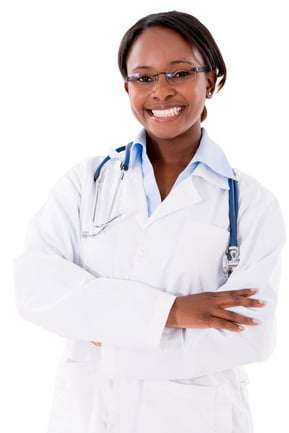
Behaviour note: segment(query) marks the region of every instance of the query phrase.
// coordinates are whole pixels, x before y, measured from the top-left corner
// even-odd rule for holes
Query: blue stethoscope
[[[237,239],[237,229],[238,207],[238,183],[235,179],[228,178],[229,192],[229,231],[230,233],[228,246],[223,257],[223,271],[227,279],[238,265],[239,261],[239,249]],[[125,152],[124,157],[120,165],[120,176],[114,192],[109,211],[108,210],[106,222],[97,223],[96,218],[97,200],[98,202],[99,192],[97,187],[96,192],[93,210],[93,226],[95,230],[92,232],[87,231],[82,233],[83,236],[93,236],[103,230],[116,220],[121,217],[121,211],[114,212],[115,204],[118,193],[124,177],[129,168],[131,149],[133,142],[132,142],[127,145],[115,149],[116,153]],[[95,171],[94,176],[94,182],[99,182],[101,177],[103,166],[112,158],[109,155],[104,158]]]

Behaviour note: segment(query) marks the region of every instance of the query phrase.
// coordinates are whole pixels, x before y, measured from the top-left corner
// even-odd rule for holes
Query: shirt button
[[[114,425],[119,424],[120,420],[120,415],[118,414],[113,414],[115,415],[111,415],[108,421],[109,424]]]

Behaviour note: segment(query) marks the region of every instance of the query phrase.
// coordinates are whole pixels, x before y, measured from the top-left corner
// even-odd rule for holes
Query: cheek
[[[136,92],[132,91],[131,90],[128,94],[130,104],[132,111],[136,114],[141,114],[142,111],[143,113],[143,109],[145,102],[145,98],[141,96]]]
[[[187,100],[190,101],[192,107],[199,108],[203,107],[205,105],[206,97],[206,88],[204,87],[197,87],[199,88],[195,88],[189,89],[191,90],[187,92],[186,95]]]
[[[127,92],[131,105],[133,105],[138,104],[138,100],[142,99],[141,98],[139,92],[135,91],[136,90],[132,87],[128,89]]]

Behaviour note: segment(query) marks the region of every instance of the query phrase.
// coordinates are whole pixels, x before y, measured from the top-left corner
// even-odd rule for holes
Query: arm
[[[24,253],[14,261],[16,304],[19,312],[24,319],[31,321],[63,337],[88,341],[93,340],[109,343],[119,342],[121,346],[154,348],[158,347],[167,316],[175,297],[147,285],[128,280],[96,277],[81,267],[80,248],[80,221],[79,217],[83,178],[88,169],[81,166],[70,172],[57,183],[45,205],[32,221],[28,230],[26,244]]]
[[[257,308],[264,307],[264,302],[260,300],[251,298],[250,297],[256,294],[258,290],[248,289],[235,290],[220,292],[208,292],[178,297],[175,300],[169,313],[166,325],[169,328],[197,328],[201,329],[212,328],[220,329],[237,332],[243,331],[246,328],[242,325],[253,326],[259,325],[259,321],[253,318],[228,310],[228,308],[241,306],[247,308]],[[102,346],[101,342],[92,341],[93,344],[99,347]]]
[[[264,306],[264,302],[250,297],[257,293],[257,290],[249,289],[242,289],[236,290],[220,292],[208,292],[185,296],[177,297],[170,311],[166,325],[167,327],[178,328],[211,328],[222,329],[237,332],[244,330],[244,325],[251,326],[257,325],[260,321],[229,310],[229,308],[241,306],[247,308],[259,308]]]

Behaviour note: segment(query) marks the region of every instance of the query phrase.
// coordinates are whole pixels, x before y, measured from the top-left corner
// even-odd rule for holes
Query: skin
[[[214,92],[216,84],[216,74],[214,70],[207,73],[199,73],[193,78],[175,86],[168,82],[164,75],[160,75],[153,88],[147,89],[140,88],[130,83],[125,83],[125,89],[128,95],[132,111],[137,119],[146,130],[147,138],[147,152],[152,165],[162,200],[168,195],[178,176],[190,162],[199,145],[201,137],[201,115],[206,99],[211,97]],[[253,297],[258,290],[245,288],[245,289],[221,292],[209,292],[177,297],[172,307],[165,326],[177,328],[213,328],[239,332],[247,326],[256,326],[260,323],[252,318],[227,310],[231,307],[260,308],[264,307],[264,302]],[[199,51],[173,30],[160,27],[152,27],[145,30],[134,42],[130,50],[127,60],[127,67],[128,75],[135,73],[156,73],[166,71],[173,71],[184,68],[188,69],[192,64],[196,66],[206,66]],[[178,115],[160,118],[153,115],[151,110],[163,110],[175,107],[183,107]]]

